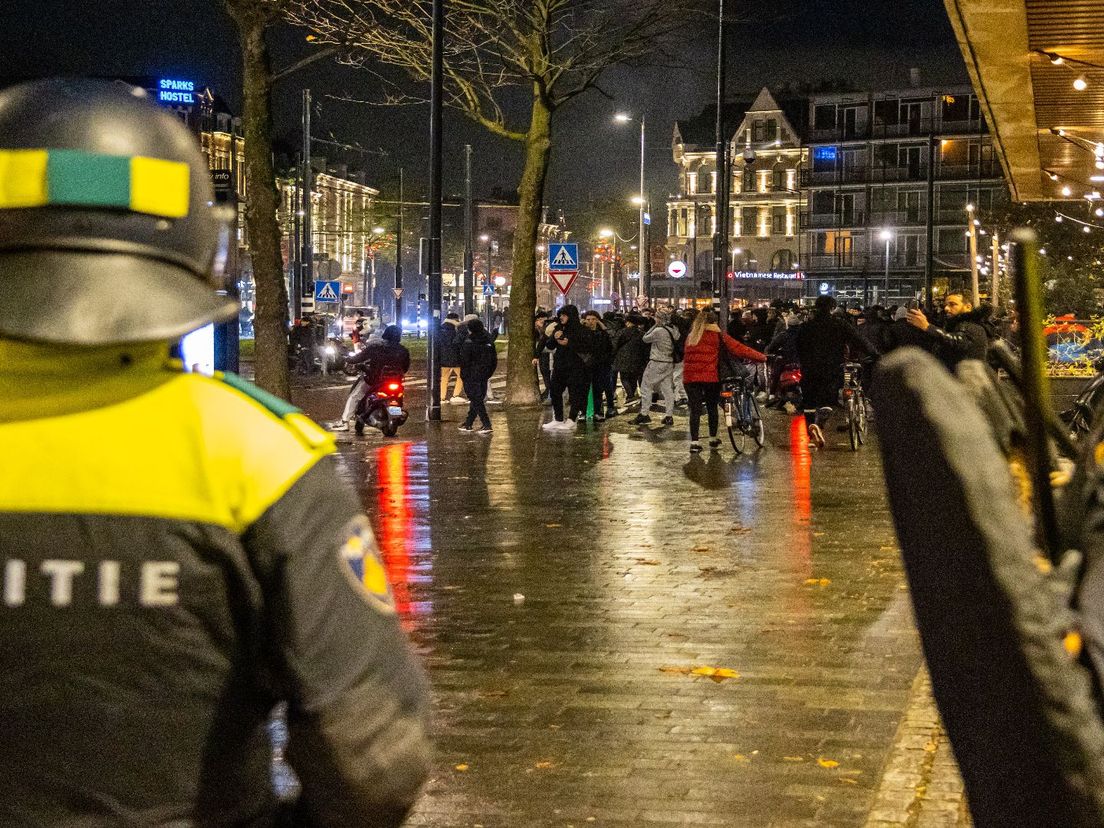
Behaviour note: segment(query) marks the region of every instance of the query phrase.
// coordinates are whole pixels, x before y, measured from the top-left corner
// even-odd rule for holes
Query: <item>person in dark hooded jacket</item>
[[[613,365],[614,371],[620,374],[621,383],[624,390],[626,403],[635,398],[643,374],[648,362],[649,346],[643,342],[643,318],[635,314],[630,314],[625,320],[624,326],[618,334],[614,344]]]
[[[551,333],[547,347],[552,351],[552,365],[550,395],[552,400],[554,419],[543,426],[547,430],[564,430],[573,429],[579,414],[585,411],[589,386],[589,365],[593,362],[592,333],[582,324],[577,306],[567,305],[560,309],[557,315],[558,323]],[[569,417],[564,419],[563,394],[566,389],[569,396]]]
[[[480,319],[467,322],[468,335],[460,346],[459,360],[461,376],[469,404],[468,415],[459,430],[470,432],[477,416],[481,424],[480,434],[492,434],[492,426],[485,404],[489,380],[497,368],[497,352],[493,341]]]
[[[836,300],[830,296],[819,296],[814,303],[814,315],[797,329],[795,342],[802,370],[801,391],[806,423],[811,444],[818,448],[824,446],[823,428],[836,403],[843,379],[842,365],[849,358],[854,359],[862,355],[875,355],[873,349],[862,339],[853,325],[833,313],[836,307]]]
[[[935,354],[952,373],[960,362],[967,359],[986,360],[990,336],[987,327],[991,309],[985,308],[974,309],[970,291],[948,291],[944,299],[944,310],[946,314],[945,328],[940,328],[930,323],[922,311],[916,309],[907,311],[907,322],[926,334],[932,344]]]

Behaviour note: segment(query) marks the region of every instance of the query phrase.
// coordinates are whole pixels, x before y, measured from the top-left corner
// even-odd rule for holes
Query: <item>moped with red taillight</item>
[[[378,428],[386,438],[395,436],[399,427],[407,421],[408,414],[404,406],[404,379],[402,375],[384,374],[377,383],[371,386],[357,407],[355,415],[354,428],[356,436],[363,436],[365,427]]]

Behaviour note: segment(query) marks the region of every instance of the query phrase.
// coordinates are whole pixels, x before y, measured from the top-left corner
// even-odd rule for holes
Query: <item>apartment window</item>
[[[758,210],[754,207],[744,207],[741,211],[741,224],[742,234],[750,236],[755,230]]]
[[[772,210],[772,230],[775,235],[783,235],[786,231],[786,207],[774,207]]]
[[[797,223],[796,219],[797,219],[795,210],[792,206],[786,209],[786,216],[785,235],[792,238],[796,235]]]
[[[919,265],[920,261],[920,247],[921,237],[918,235],[903,235],[898,238],[899,249],[899,253],[902,257],[904,266],[909,267],[914,267]]]
[[[771,210],[767,207],[761,207],[758,212],[758,229],[757,236],[765,238],[770,236],[772,227],[771,220]]]
[[[787,189],[786,182],[786,172],[784,168],[776,167],[772,172],[772,188],[776,191],[781,191]]]
[[[814,129],[821,130],[828,130],[835,129],[836,125],[836,106],[834,105],[822,105],[814,107]]]
[[[824,254],[835,256],[836,265],[844,267],[853,265],[853,240],[850,231],[830,231],[824,235]]]
[[[831,146],[821,146],[812,148],[813,172],[831,172],[835,170],[839,151],[837,147]]]
[[[755,170],[750,167],[745,167],[743,171],[743,190],[749,192],[754,192],[756,188],[755,179]]]
[[[835,194],[830,190],[819,190],[812,193],[812,213],[818,215],[824,215],[834,213],[834,208]]]
[[[899,110],[897,98],[888,100],[879,100],[874,102],[874,122],[876,126],[893,126],[899,124]]]
[[[905,191],[903,192],[898,192],[897,203],[897,210],[902,214],[905,221],[912,223],[920,222],[921,210],[921,193],[918,191]]]
[[[688,175],[688,194],[697,194],[697,172],[689,172]]]
[[[780,249],[772,255],[771,268],[771,272],[787,272],[793,269],[795,258],[792,250],[787,249]]]
[[[962,122],[970,120],[970,115],[972,99],[972,95],[943,95],[941,103],[941,114],[943,122]]]
[[[766,125],[766,141],[773,141],[777,140],[779,136],[778,121],[772,118],[767,120]]]
[[[856,201],[854,193],[841,193],[837,195],[836,210],[839,222],[843,226],[851,226],[856,224],[856,216],[855,205]]]
[[[861,108],[856,106],[843,108],[841,116],[843,135],[846,138],[856,137],[859,133],[860,129],[860,112]]]
[[[901,118],[901,123],[907,124],[910,135],[917,135],[923,133],[924,123],[924,102],[920,101],[902,101],[900,110]]]
[[[765,142],[766,126],[763,120],[755,120],[752,125],[752,143],[760,143]]]
[[[908,178],[914,180],[922,177],[925,173],[922,161],[922,147],[918,146],[903,146],[899,148],[898,161],[898,166],[906,170]]]

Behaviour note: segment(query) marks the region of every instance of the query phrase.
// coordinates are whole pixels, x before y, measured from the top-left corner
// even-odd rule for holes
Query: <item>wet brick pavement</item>
[[[690,458],[685,416],[671,429],[635,429],[624,416],[603,427],[581,426],[574,435],[541,433],[539,412],[492,412],[496,433],[490,438],[455,431],[465,408],[445,407],[446,423],[425,425],[415,390],[411,418],[397,439],[341,437],[341,470],[359,489],[375,526],[402,614],[429,667],[436,695],[437,768],[410,825],[449,826],[864,825],[875,814],[893,824],[915,824],[915,789],[890,791],[883,777],[895,755],[907,709],[925,701],[913,691],[921,660],[882,488],[876,446],[851,453],[845,435],[829,432],[829,450],[809,455],[801,419],[770,413],[766,449],[737,458],[730,449]],[[338,414],[344,389],[313,390],[297,401],[318,419]],[[697,667],[725,668],[735,677],[694,675]]]

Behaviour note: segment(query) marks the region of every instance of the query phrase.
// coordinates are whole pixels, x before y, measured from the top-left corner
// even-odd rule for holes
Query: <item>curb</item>
[[[963,785],[947,734],[943,728],[932,694],[929,673],[922,666],[913,683],[904,715],[896,734],[866,822],[866,828],[888,828],[892,826],[908,826],[912,828],[958,828],[972,825]]]

